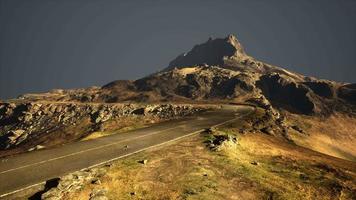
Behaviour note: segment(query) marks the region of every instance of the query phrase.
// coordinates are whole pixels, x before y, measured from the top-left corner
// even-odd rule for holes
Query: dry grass
[[[260,134],[249,134],[244,136],[240,140],[240,144],[236,150],[228,151],[224,154],[229,158],[229,162],[234,164],[241,175],[259,184],[268,193],[275,199],[352,199],[356,188],[355,177],[356,179],[355,163],[336,159],[307,149],[302,148],[273,137]],[[259,165],[250,165],[254,160]]]
[[[240,135],[240,129],[251,130],[251,120],[258,115],[262,115],[262,112],[258,112],[253,116],[227,124],[215,131],[213,135],[203,134],[131,156],[115,162],[108,172],[101,180],[102,185],[88,184],[81,191],[67,195],[66,199],[87,199],[94,189],[103,188],[108,190],[107,196],[111,199],[196,199],[252,199],[269,199],[310,200],[320,199],[324,200],[341,200],[356,199],[356,163],[337,158],[308,149],[288,142],[284,139],[266,135],[257,132]],[[226,145],[217,152],[209,150],[204,141],[214,138],[214,134],[226,134],[238,137],[238,144]],[[298,125],[312,129],[314,125],[307,121],[295,121]],[[141,164],[137,161],[148,159],[148,164]],[[351,125],[351,121],[344,119],[342,123]],[[340,122],[339,118],[330,118],[336,122]],[[309,118],[310,122],[315,122],[313,118]]]
[[[322,118],[288,114],[289,124],[297,125],[304,129],[308,135],[304,135],[299,133],[295,131],[291,131],[291,135],[293,139],[297,144],[326,154],[345,159],[356,161],[356,119],[345,115],[339,114],[335,114],[327,118]]]
[[[157,117],[152,116],[148,117],[138,116],[131,116],[129,117],[125,117],[107,121],[102,124],[101,127],[102,131],[96,131],[89,134],[85,137],[81,139],[84,140],[88,140],[97,138],[114,134],[117,134],[146,127],[150,125],[151,124],[157,123],[163,121]]]
[[[122,160],[115,162],[102,181],[101,185],[89,184],[80,191],[74,194],[70,194],[66,199],[87,199],[94,188],[107,188],[109,199],[248,199],[311,199],[353,199],[356,191],[356,167],[355,163],[335,158],[295,145],[274,137],[261,134],[247,134],[242,136],[238,135],[240,144],[228,146],[219,152],[213,152],[208,149],[203,142],[206,138],[201,135],[183,140],[167,146],[134,155]],[[144,165],[137,161],[147,159],[148,163]],[[227,129],[223,128],[219,131],[222,135]],[[234,134],[229,124],[229,134]],[[251,165],[254,160],[259,165]]]
[[[67,197],[69,199],[87,199],[93,188],[105,188],[109,189],[108,196],[111,199],[242,199],[255,199],[261,197],[258,188],[250,187],[254,184],[246,179],[234,175],[234,166],[219,161],[220,158],[209,152],[203,144],[201,137],[196,137],[172,145],[163,147],[163,149],[152,150],[145,153],[139,153],[129,158],[118,161],[108,172],[101,185],[89,185],[78,193]],[[143,159],[148,159],[148,163],[144,165],[137,162]]]

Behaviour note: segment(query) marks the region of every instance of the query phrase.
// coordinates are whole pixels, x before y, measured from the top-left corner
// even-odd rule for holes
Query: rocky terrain
[[[246,101],[251,98],[266,98],[275,108],[284,109],[294,113],[311,115],[316,114],[326,115],[336,111],[351,113],[355,114],[356,96],[356,89],[355,84],[341,83],[309,77],[262,62],[246,54],[244,49],[235,36],[230,35],[226,38],[220,39],[210,39],[206,42],[196,46],[189,52],[181,55],[171,62],[168,67],[159,72],[134,81],[126,80],[114,81],[100,88],[96,87],[72,90],[55,90],[42,94],[29,94],[20,96],[18,100],[27,101],[48,101],[101,102],[156,102],[169,101],[173,102],[210,101],[237,102]]]
[[[101,87],[67,90],[56,89],[46,93],[34,94],[26,94],[1,104],[0,111],[1,149],[7,149],[17,146],[23,146],[27,148],[41,148],[42,144],[47,143],[55,137],[55,144],[77,140],[89,133],[100,129],[101,123],[113,117],[133,115],[144,115],[148,113],[167,119],[174,115],[186,115],[176,110],[174,106],[162,108],[163,112],[153,111],[136,107],[134,103],[147,103],[156,104],[161,102],[182,103],[234,103],[250,103],[269,110],[273,119],[280,128],[283,123],[284,117],[280,115],[280,111],[285,111],[296,114],[320,116],[329,116],[335,113],[356,114],[356,89],[355,84],[341,83],[309,77],[280,68],[257,60],[247,54],[235,36],[230,35],[221,39],[210,39],[205,43],[194,46],[192,50],[179,56],[169,63],[168,67],[159,72],[134,81],[126,80],[113,81]],[[114,106],[109,103],[128,103],[124,106]],[[68,133],[73,126],[75,130],[81,134]],[[265,132],[273,132],[268,127]],[[285,131],[281,135],[288,137]]]
[[[356,117],[356,84],[338,82],[310,77],[262,62],[248,55],[235,36],[230,35],[225,38],[212,39],[195,46],[188,52],[180,55],[161,71],[137,80],[117,80],[100,87],[66,90],[56,89],[45,93],[21,95],[17,98],[0,102],[0,156],[4,156],[58,145],[85,139],[98,133],[114,134],[126,128],[136,128],[153,123],[193,114],[210,108],[214,105],[240,103],[252,105],[256,108],[256,112],[245,120],[231,124],[219,131],[207,129],[202,143],[201,138],[195,140],[193,146],[188,140],[189,152],[171,147],[184,161],[178,161],[170,155],[163,157],[152,155],[156,160],[150,169],[139,168],[148,161],[127,165],[119,165],[134,177],[140,171],[147,182],[137,182],[117,172],[107,172],[105,167],[78,172],[54,180],[55,186],[51,186],[34,195],[32,199],[81,199],[77,196],[84,195],[86,199],[105,199],[116,198],[120,195],[135,199],[141,199],[134,190],[139,191],[141,196],[153,199],[187,199],[191,196],[203,194],[202,199],[219,194],[218,198],[227,199],[226,194],[233,194],[241,199],[315,199],[354,199],[356,190],[354,164],[356,160],[356,150],[354,146],[356,139],[355,127]],[[181,180],[181,185],[172,185],[172,180],[161,183],[162,179],[182,174],[187,177],[195,177],[199,174],[193,166],[203,166],[209,170],[194,180],[198,186],[203,177],[215,177],[214,182],[208,182],[204,187],[192,190],[196,185],[185,187],[192,180],[188,178]],[[103,173],[109,173],[104,180],[109,191],[96,186],[101,184],[100,179]],[[158,173],[155,167],[160,168],[167,177],[146,175]],[[150,189],[134,187],[134,185],[147,184]],[[236,188],[235,192],[227,189],[232,185]],[[188,173],[188,169],[194,171],[193,175]],[[171,164],[160,163],[161,159]],[[160,154],[170,154],[170,150],[165,152]],[[72,191],[81,194],[68,194]],[[210,164],[201,164],[209,160]],[[154,191],[151,197],[148,191]],[[167,192],[154,193],[159,190]],[[90,188],[82,191],[83,187]],[[243,191],[237,195],[236,191]],[[177,168],[171,169],[171,165]]]
[[[255,113],[243,120],[234,121],[222,126],[207,129],[198,135],[163,147],[145,152],[101,166],[76,172],[54,179],[49,180],[37,193],[29,193],[30,199],[165,199],[290,199],[346,199],[355,199],[356,181],[355,162],[340,159],[301,147],[269,134],[264,134],[260,129],[256,128],[256,123],[265,117],[264,110],[260,109]]]
[[[110,104],[60,103],[56,102],[50,103],[42,103],[34,102],[32,103],[4,103],[0,104],[0,132],[2,133],[0,137],[0,148],[2,150],[2,155],[6,155],[10,152],[17,152],[28,151],[70,142],[79,140],[95,131],[104,131],[108,129],[107,123],[114,123],[110,126],[120,127],[124,120],[129,121],[133,116],[142,120],[150,120],[146,123],[152,123],[184,116],[189,115],[204,109],[203,107],[188,105],[156,104]]]

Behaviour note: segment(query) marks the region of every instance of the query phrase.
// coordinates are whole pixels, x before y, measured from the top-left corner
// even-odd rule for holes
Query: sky
[[[232,34],[236,35],[248,54],[262,61],[310,76],[345,82],[356,82],[356,0],[236,0],[192,0],[188,1],[150,0],[119,0],[0,0],[0,99],[12,98],[25,93],[43,92],[56,88],[78,88],[103,85],[114,80],[125,79],[137,79],[158,71],[166,67],[170,61],[180,54],[188,51],[195,45],[207,41],[209,37],[220,38]]]

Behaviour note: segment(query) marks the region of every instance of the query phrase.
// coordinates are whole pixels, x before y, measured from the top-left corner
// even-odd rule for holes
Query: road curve
[[[225,105],[220,109],[212,110],[184,118],[161,123],[149,127],[127,132],[95,139],[68,144],[55,148],[30,152],[2,159],[0,163],[0,198],[4,198],[8,195],[18,192],[26,188],[43,183],[47,180],[61,176],[65,174],[83,169],[101,165],[106,163],[150,148],[197,133],[206,128],[219,125],[235,119],[243,117],[254,111],[254,108],[250,106],[239,106]]]

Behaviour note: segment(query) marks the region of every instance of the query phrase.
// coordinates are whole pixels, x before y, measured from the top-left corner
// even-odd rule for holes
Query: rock
[[[238,141],[236,137],[229,135],[212,135],[212,138],[214,139],[209,140],[207,145],[211,150],[216,151],[220,151],[232,148],[235,148],[238,143]]]
[[[333,87],[332,84],[326,81],[312,81],[308,82],[304,82],[303,84],[307,85],[314,93],[322,97],[329,98],[333,98],[335,92]]]
[[[306,132],[302,131],[304,130],[302,129],[298,126],[297,125],[293,125],[292,127],[291,125],[291,128],[299,132],[300,133],[304,134]]]
[[[252,161],[251,164],[254,165],[259,165],[259,163],[255,161]]]
[[[51,188],[51,189],[41,195],[41,200],[61,200],[63,196],[62,190],[61,192],[58,188]]]
[[[55,113],[57,109],[57,106],[55,105],[51,105],[50,109],[48,110],[52,113]]]
[[[138,162],[145,165],[146,163],[147,165],[148,160],[144,159],[145,160],[141,160]]]
[[[339,98],[340,98],[346,101],[355,105],[356,105],[356,83],[352,84],[348,84],[344,85],[339,88],[337,93]]]
[[[297,83],[292,80],[282,76],[276,72],[271,74],[267,74],[261,76],[259,81],[255,84],[260,88],[265,97],[271,102],[280,106],[281,107],[294,113],[311,114],[315,113],[316,106],[314,100],[311,96],[311,90],[305,86]]]
[[[104,122],[108,120],[112,117],[112,113],[109,112],[103,109],[100,109],[102,110],[96,112],[92,115],[92,119],[95,123],[99,123]]]
[[[135,115],[144,115],[148,114],[154,117],[154,121],[159,121],[159,119],[169,119],[190,114],[197,111],[191,106],[166,104],[153,104],[149,105],[135,104],[116,105],[96,104],[87,104],[87,105],[71,103],[52,103],[40,104],[36,103],[12,104],[2,103],[0,110],[0,124],[7,124],[4,126],[0,126],[0,132],[5,134],[0,137],[0,149],[15,148],[19,147],[27,142],[24,142],[30,138],[47,137],[54,139],[54,134],[61,130],[66,130],[67,127],[79,126],[83,124],[81,121],[90,115],[92,124],[88,124],[89,128],[96,131],[106,127],[104,123],[108,120]],[[73,135],[59,134],[59,140],[65,141],[78,138],[80,136],[73,133],[68,133]],[[29,147],[23,148],[32,151],[40,147],[31,146]],[[42,143],[47,146],[51,146],[51,141],[46,139],[50,143],[48,144]],[[15,130],[23,130],[23,133],[21,133]],[[13,132],[9,132],[10,125]],[[9,116],[5,114],[8,110]]]
[[[260,130],[260,131],[269,135],[274,135],[275,133],[272,127],[265,127],[261,129]]]
[[[109,168],[113,166],[113,164],[111,163],[107,163],[109,164],[105,164],[105,167],[109,167]]]
[[[1,137],[4,142],[4,143],[0,145],[6,148],[4,149],[11,147],[12,145],[16,145],[19,144],[26,139],[28,135],[25,131],[26,130],[19,129],[18,130],[14,130],[10,131],[5,135]]]
[[[108,198],[106,196],[107,190],[105,189],[95,189],[91,192],[89,200],[108,200]]]
[[[100,179],[96,178],[94,178],[91,182],[92,184],[101,185],[101,183]]]
[[[43,149],[46,147],[41,145],[36,145],[36,146],[29,149],[28,150],[28,151],[32,151],[36,150]]]
[[[8,133],[11,138],[13,136],[17,138],[18,137],[25,133],[25,130],[19,129],[17,130],[13,130]]]
[[[309,176],[308,176],[305,174],[300,174],[299,177],[300,179],[305,180],[309,180]]]
[[[190,52],[180,55],[174,60],[169,63],[169,67],[164,70],[171,70],[175,68],[179,68],[188,66],[203,65],[222,65],[225,63],[225,59],[232,57],[236,58],[240,57],[244,57],[245,55],[244,49],[235,36],[229,35],[228,37],[221,39],[213,39],[209,38],[209,40],[205,43],[195,46]]]
[[[145,108],[139,108],[134,110],[133,109],[132,114],[139,115],[144,115],[145,113]]]

